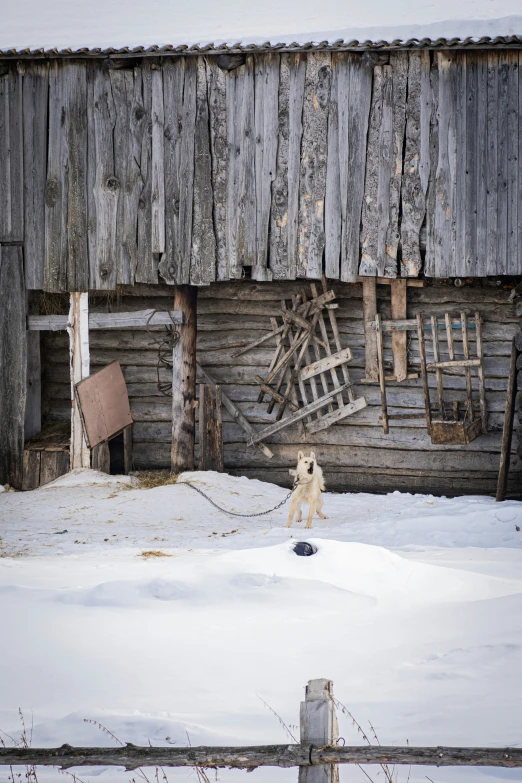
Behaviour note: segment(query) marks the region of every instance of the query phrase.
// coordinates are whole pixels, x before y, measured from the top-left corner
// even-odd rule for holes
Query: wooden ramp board
[[[121,432],[124,428],[133,423],[126,386],[119,362],[115,361],[108,365],[98,372],[76,384],[75,390],[79,405],[84,429],[89,449]]]

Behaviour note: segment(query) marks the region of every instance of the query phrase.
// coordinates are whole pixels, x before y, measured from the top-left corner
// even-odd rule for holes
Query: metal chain
[[[248,514],[244,514],[231,511],[225,509],[216,504],[206,493],[190,482],[182,481],[184,482],[179,482],[181,485],[190,487],[201,495],[206,499],[217,509],[227,514],[238,517],[253,517],[266,515],[282,507],[288,500],[294,491],[292,489],[283,500],[273,508],[266,511]]]

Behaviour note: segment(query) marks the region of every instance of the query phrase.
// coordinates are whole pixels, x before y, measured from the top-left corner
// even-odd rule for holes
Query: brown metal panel
[[[76,393],[80,408],[86,437],[90,449],[112,437],[129,425],[133,423],[126,386],[119,362],[115,361],[96,373],[76,384]]]

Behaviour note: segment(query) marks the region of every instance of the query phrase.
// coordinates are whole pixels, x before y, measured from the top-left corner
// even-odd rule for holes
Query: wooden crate
[[[22,490],[33,490],[48,483],[69,471],[70,461],[70,422],[58,422],[46,427],[33,439],[24,445]]]
[[[443,445],[444,444],[457,445],[461,444],[464,445],[470,443],[483,432],[483,426],[482,419],[480,418],[471,422],[459,421],[437,420],[431,420],[431,440],[433,444]]]

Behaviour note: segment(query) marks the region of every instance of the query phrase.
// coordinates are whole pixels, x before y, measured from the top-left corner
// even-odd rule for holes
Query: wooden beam
[[[482,363],[481,359],[463,359],[461,360],[439,361],[428,363],[426,366],[428,370],[431,370],[456,367],[463,368],[479,367]]]
[[[278,392],[269,385],[265,383],[261,377],[256,375],[255,379],[261,388],[263,392],[267,394],[275,400],[281,404],[287,402],[289,406],[293,411],[298,410],[298,405],[291,401],[286,401],[285,397]]]
[[[377,350],[377,337],[373,326],[377,312],[376,285],[376,278],[362,278],[363,292],[363,313],[365,340],[365,372],[366,378],[372,381],[377,381],[379,377]]]
[[[431,433],[431,411],[429,389],[426,362],[426,356],[424,338],[423,322],[421,314],[417,314],[417,332],[419,345],[419,349],[424,398],[426,421],[428,432]]]
[[[90,468],[90,450],[87,446],[82,424],[81,415],[75,392],[76,384],[90,375],[89,339],[88,314],[88,293],[70,293],[70,306],[68,326],[70,359],[71,389],[71,436],[70,469]]]
[[[199,462],[198,469],[203,471],[208,470],[223,472],[223,449],[221,403],[221,385],[200,384],[199,399]]]
[[[359,275],[357,278],[357,283],[362,283],[366,280],[371,279],[375,280],[377,285],[390,285],[392,281],[392,278],[377,277],[372,275],[367,276],[365,275]],[[407,287],[424,287],[425,284],[423,280],[413,279],[407,278],[406,283]]]
[[[300,377],[303,381],[343,364],[352,359],[352,353],[350,348],[345,348],[335,354],[331,354],[317,361],[306,366],[300,370]]]
[[[405,330],[406,331],[416,331],[417,327],[417,323],[416,319],[396,319],[392,320],[381,320],[381,327],[383,332],[389,332]],[[461,329],[461,323],[460,319],[451,319],[452,328]],[[424,324],[424,330],[428,331],[432,329],[431,321]],[[468,322],[468,329],[475,329],[476,325],[474,322]],[[375,321],[371,321],[368,325],[371,329],[376,329]],[[438,329],[446,329],[446,325],[438,323]]]
[[[366,407],[367,403],[365,397],[360,397],[351,402],[350,402],[337,409],[322,416],[314,421],[306,427],[307,433],[312,434],[319,432],[340,421],[346,417]]]
[[[407,333],[395,330],[392,334],[392,350],[393,356],[394,374],[399,382],[405,380],[407,376]],[[407,295],[406,278],[398,278],[391,281],[391,311],[392,319],[407,319]]]
[[[40,748],[0,747],[0,766],[58,766],[62,769],[83,766],[119,766],[131,771],[140,767],[193,767],[254,769],[261,766],[286,767],[333,764],[353,764],[357,765],[376,764],[449,767],[462,766],[514,768],[522,767],[522,748],[514,747],[497,748],[432,746],[428,747],[365,745],[356,746],[299,744],[214,747],[138,746],[128,743],[121,747],[73,747],[67,744],[57,748]]]
[[[337,740],[339,734],[333,694],[333,682],[323,678],[309,681],[306,688],[305,701],[301,702],[300,709],[300,738],[301,744],[311,744],[315,746],[333,745]],[[305,765],[299,767],[298,783],[334,783],[339,780],[337,766],[332,764],[327,766]]]
[[[383,356],[383,348],[382,331],[380,327],[381,319],[380,314],[376,314],[377,353],[380,389],[382,412],[383,430],[385,435],[389,433],[389,429],[386,394],[385,381],[384,361]]]
[[[173,353],[172,402],[172,433],[171,456],[171,473],[176,474],[194,468],[196,379],[196,343],[197,321],[197,287],[188,285],[181,285],[176,287],[174,303],[174,309],[183,312],[183,323],[179,326],[180,339],[174,344]]]
[[[152,326],[156,327],[166,325],[183,324],[183,314],[180,310],[158,311],[148,309],[147,310],[119,313],[108,313],[90,312],[88,316],[88,326],[89,330],[133,328],[137,329]],[[55,331],[66,330],[68,325],[68,316],[62,315],[30,315],[27,319],[27,329],[33,331]]]
[[[500,460],[500,464],[496,496],[496,501],[500,502],[505,499],[510,462],[510,456],[513,428],[515,408],[515,400],[517,392],[517,385],[516,381],[517,373],[517,367],[516,369],[518,351],[514,340],[513,340],[511,352],[510,367],[507,390]]]

